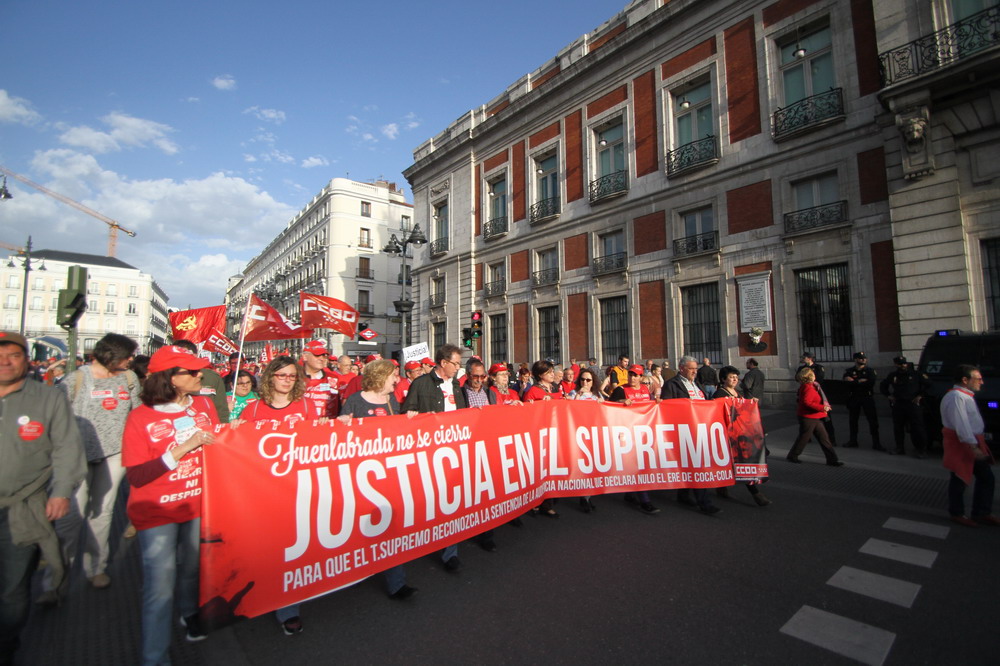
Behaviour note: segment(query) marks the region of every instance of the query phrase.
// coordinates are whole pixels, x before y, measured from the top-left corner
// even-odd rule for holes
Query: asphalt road
[[[995,664],[997,641],[994,600],[1000,597],[1000,581],[995,571],[1000,528],[963,529],[944,520],[946,474],[938,461],[901,458],[863,449],[841,450],[846,467],[826,468],[815,444],[808,447],[801,466],[783,461],[796,431],[789,413],[766,413],[773,479],[763,488],[774,504],[758,508],[743,487],[730,489],[730,499],[716,499],[723,512],[711,518],[676,503],[672,492],[652,493],[662,513],[649,517],[625,504],[618,495],[596,497],[597,512],[587,515],[577,510],[575,499],[559,501],[560,518],[525,518],[523,527],[505,526],[497,531],[498,552],[488,554],[469,542],[461,547],[462,571],[448,574],[434,556],[408,564],[409,582],[420,591],[405,603],[386,599],[380,575],[302,606],[303,634],[286,638],[272,615],[252,619],[218,632],[196,645],[184,642],[178,629],[174,646],[175,664],[382,663],[589,664],[628,663],[816,664]],[[136,664],[140,576],[135,543],[123,541],[114,559],[112,588],[100,592],[77,583],[62,608],[34,611],[18,658],[21,664]]]

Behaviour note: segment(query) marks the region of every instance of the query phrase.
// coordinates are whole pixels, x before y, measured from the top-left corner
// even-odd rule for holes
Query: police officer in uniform
[[[929,381],[914,369],[902,355],[893,359],[897,369],[891,373],[880,384],[881,393],[888,398],[892,409],[893,427],[897,454],[904,455],[905,426],[909,424],[911,437],[915,449],[914,456],[921,459],[928,443],[924,429],[921,403],[929,388]]]
[[[824,398],[826,397],[822,387],[822,383],[825,378],[825,367],[815,361],[815,355],[811,352],[806,351],[801,355],[801,364],[796,371],[796,377],[802,369],[807,368],[811,369],[815,376],[815,381],[820,391]],[[833,421],[828,412],[826,417],[820,420],[823,422],[832,445],[837,446]]]
[[[862,409],[868,422],[874,450],[886,451],[879,441],[879,428],[873,395],[877,379],[876,372],[867,365],[867,358],[864,352],[859,351],[853,354],[855,366],[846,370],[843,376],[843,380],[848,383],[849,392],[848,401],[850,437],[849,442],[843,446],[853,448],[858,447],[858,429],[860,414]]]

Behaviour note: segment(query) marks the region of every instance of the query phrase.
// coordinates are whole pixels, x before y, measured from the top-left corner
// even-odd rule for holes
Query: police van
[[[995,455],[1000,455],[1000,366],[1000,330],[981,333],[967,333],[954,329],[937,331],[926,341],[917,370],[927,377],[931,385],[928,398],[923,406],[929,441],[941,441],[940,400],[954,384],[954,374],[959,365],[966,364],[978,366],[984,379],[983,388],[974,396],[984,420],[986,432],[992,434],[992,445]]]

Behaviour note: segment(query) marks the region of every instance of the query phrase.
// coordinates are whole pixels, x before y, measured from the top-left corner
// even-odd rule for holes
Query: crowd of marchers
[[[112,332],[97,342],[87,362],[68,374],[60,360],[34,365],[24,336],[0,330],[0,665],[12,663],[31,602],[31,579],[44,559],[37,604],[56,605],[68,589],[68,578],[76,563],[90,585],[101,590],[113,584],[108,572],[110,533],[119,491],[127,494],[127,537],[138,539],[143,574],[141,664],[168,664],[175,618],[191,642],[206,638],[198,614],[199,544],[203,447],[213,443],[220,426],[267,420],[292,424],[300,420],[354,419],[561,400],[606,401],[628,405],[664,400],[762,399],[766,380],[754,359],[747,360],[745,374],[731,364],[715,369],[709,360],[682,356],[673,370],[668,361],[635,363],[625,354],[605,369],[593,358],[561,366],[544,359],[530,364],[487,363],[475,355],[465,361],[460,347],[446,343],[430,357],[399,362],[370,355],[363,362],[331,355],[322,339],[307,343],[298,359],[282,354],[262,365],[236,355],[215,368],[191,341],[178,340],[148,356],[136,355],[137,342]],[[949,511],[952,520],[967,527],[1000,524],[992,515],[993,473],[982,420],[972,396],[983,386],[979,369],[962,365],[941,405],[946,467],[950,470]],[[815,437],[831,466],[838,466],[829,402],[822,387],[824,369],[807,353],[797,373],[799,434],[787,458],[794,463],[809,440]],[[868,417],[875,447],[880,447],[871,399],[876,379],[861,351],[843,379],[852,386],[849,401],[851,439],[843,446],[856,446],[859,414]],[[900,357],[897,371],[881,385],[906,426],[925,388]],[[402,564],[384,572],[386,591],[391,599],[404,600],[415,594]],[[677,500],[711,516],[720,512],[706,489],[678,490]],[[301,608],[296,604],[275,612],[282,631],[289,636],[302,632]],[[624,494],[624,500],[646,514],[659,513],[646,492]],[[438,553],[445,571],[461,569],[457,543]],[[488,551],[497,550],[493,530],[475,537],[476,545]],[[540,517],[557,518],[555,501],[547,500],[533,510]],[[758,506],[771,504],[757,483],[746,485]],[[975,481],[971,517],[965,513],[964,490]],[[590,497],[581,497],[578,507],[587,514],[597,508]],[[910,427],[918,455],[927,443]],[[902,426],[897,430],[897,449],[902,450]]]

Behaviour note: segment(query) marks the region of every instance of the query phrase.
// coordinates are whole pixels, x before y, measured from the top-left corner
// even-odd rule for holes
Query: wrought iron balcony
[[[784,214],[785,234],[796,233],[846,222],[849,220],[847,213],[847,201],[840,201],[813,207]]]
[[[442,254],[448,251],[449,247],[448,238],[446,237],[432,241],[429,245],[431,255],[435,255]]]
[[[508,216],[503,216],[501,217],[491,218],[484,224],[484,238],[487,240],[502,236],[508,232]]]
[[[551,268],[532,272],[532,282],[533,286],[541,286],[555,284],[558,282],[559,274],[559,268]]]
[[[883,87],[941,68],[1000,44],[1000,6],[994,6],[900,47],[881,53],[879,59],[881,82]]]
[[[620,252],[594,258],[592,270],[595,275],[597,275],[620,272],[627,268],[627,254],[624,252]]]
[[[673,243],[675,256],[685,256],[717,251],[719,248],[717,231],[711,231],[695,235],[674,239]]]
[[[504,294],[506,291],[506,280],[498,280],[484,284],[485,296],[490,297]]]
[[[787,107],[777,109],[773,115],[773,127],[772,132],[774,140],[780,140],[792,137],[804,131],[820,127],[843,118],[844,114],[842,88],[835,88],[826,92],[811,96],[794,103]]]
[[[553,197],[541,200],[534,204],[529,209],[529,223],[534,223],[557,216],[560,212],[560,204],[559,197]]]
[[[621,170],[604,176],[590,182],[589,198],[592,203],[608,198],[621,195],[626,193],[628,189],[628,172],[625,170]]]
[[[433,308],[438,307],[442,307],[445,303],[445,293],[436,293],[430,295],[429,300],[429,307]]]
[[[357,278],[370,280],[374,280],[374,271],[371,269],[362,269],[358,268],[357,271]]]
[[[668,152],[667,159],[667,176],[675,176],[690,170],[706,167],[717,163],[719,159],[718,154],[718,144],[716,136],[710,136],[688,143]]]
[[[361,248],[366,248],[370,249],[373,248],[373,243],[371,237],[363,236],[359,238],[358,246]]]
[[[370,303],[366,304],[358,304],[356,308],[359,314],[370,315],[374,315],[374,310],[372,305]]]

